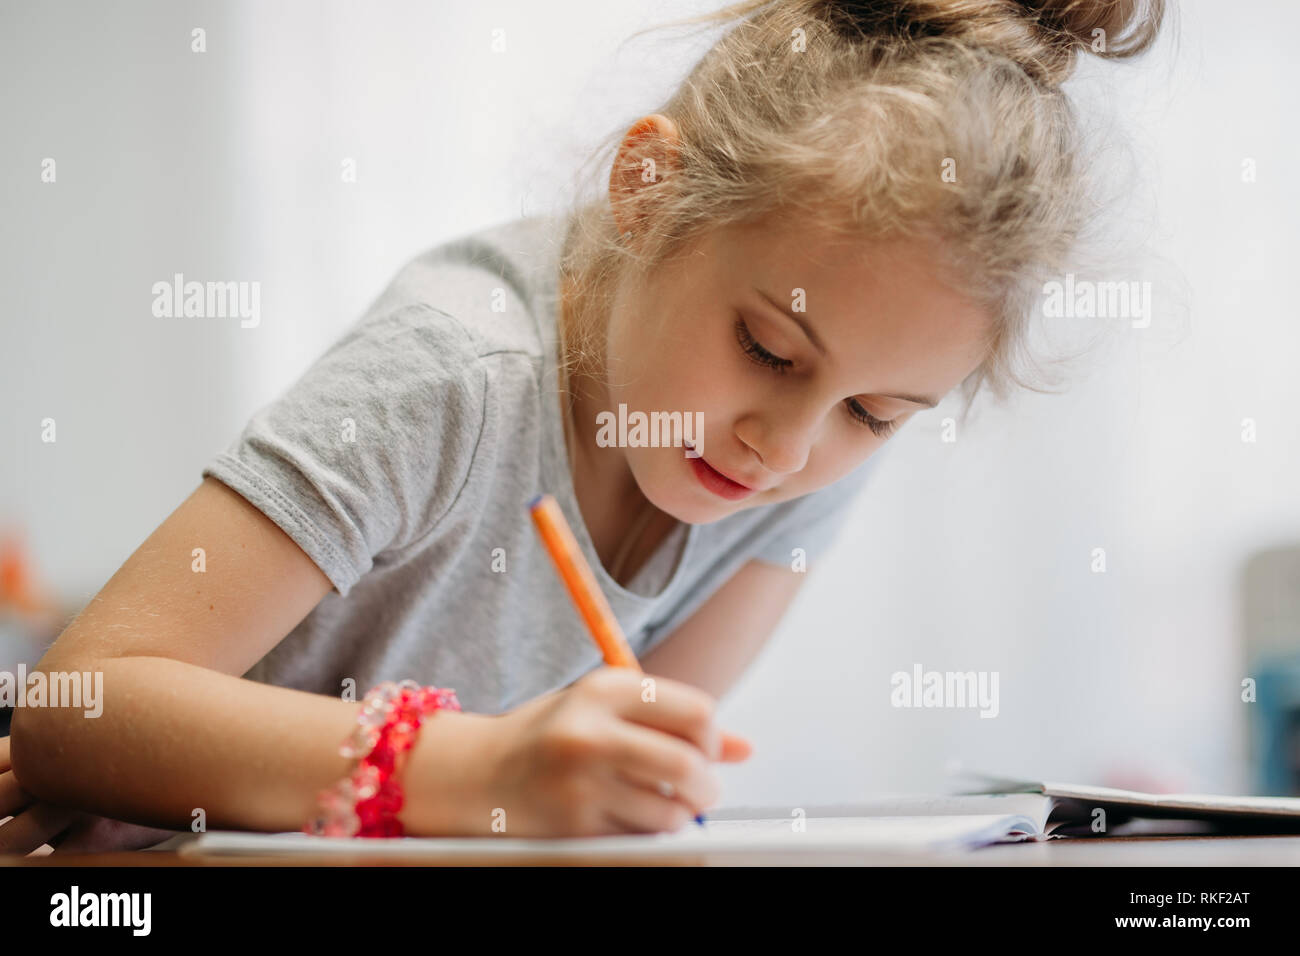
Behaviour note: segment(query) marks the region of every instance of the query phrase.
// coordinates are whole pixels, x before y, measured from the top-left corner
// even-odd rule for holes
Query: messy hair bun
[[[864,238],[937,237],[941,263],[964,293],[997,317],[988,356],[962,385],[967,411],[982,388],[1004,398],[1014,387],[1050,392],[1060,379],[1027,349],[1029,323],[1045,281],[1065,272],[1097,211],[1090,156],[1063,85],[1082,51],[1109,58],[1133,56],[1152,45],[1165,13],[1162,0],[745,0],[681,23],[729,25],[667,100],[644,110],[669,116],[678,132],[670,171],[638,188],[638,242],[620,242],[607,195],[611,151],[628,178],[640,179],[640,158],[618,153],[627,126],[614,130],[592,157],[600,162],[599,195],[572,215],[561,264],[566,283],[577,292],[565,360],[599,369],[601,330],[614,290],[628,273],[652,268],[704,233],[720,227],[786,216]]]
[[[1085,51],[1109,58],[1122,58],[1144,52],[1156,38],[1163,13],[1164,0],[1008,0],[824,0],[816,6],[839,33],[848,36],[893,36],[903,40],[947,36],[997,52],[1020,65],[1026,72],[1040,82],[1058,85],[1071,75],[1078,52]]]

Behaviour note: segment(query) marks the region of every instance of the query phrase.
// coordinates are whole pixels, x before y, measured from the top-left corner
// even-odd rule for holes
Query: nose
[[[787,406],[778,411],[759,412],[744,417],[737,423],[736,434],[756,455],[765,469],[780,475],[797,473],[804,468],[819,432],[820,415],[811,406],[803,410]]]

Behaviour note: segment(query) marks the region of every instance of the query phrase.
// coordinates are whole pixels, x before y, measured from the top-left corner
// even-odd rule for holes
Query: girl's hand
[[[134,825],[84,812],[40,802],[21,789],[10,764],[10,737],[2,737],[0,741],[0,854],[45,855],[39,851],[47,844],[57,853],[92,853],[116,850],[135,850],[155,845],[175,835],[175,831]]]
[[[489,721],[483,781],[492,807],[505,811],[505,834],[520,836],[576,836],[677,830],[717,802],[721,786],[710,761],[740,762],[750,755],[746,741],[722,733],[713,725],[714,699],[704,691],[681,682],[626,668],[600,667],[566,688],[547,694]],[[654,680],[654,700],[642,699],[645,680]],[[485,816],[482,830],[488,830],[492,821]]]

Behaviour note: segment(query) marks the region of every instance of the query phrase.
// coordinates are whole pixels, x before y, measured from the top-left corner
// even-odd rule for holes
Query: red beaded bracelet
[[[362,758],[351,773],[319,794],[318,803],[321,812],[304,826],[303,833],[322,836],[401,837],[405,829],[397,816],[404,804],[403,792],[396,778],[415,739],[424,716],[440,709],[461,710],[454,690],[420,686],[414,681],[404,680],[399,683],[382,682],[367,693],[354,731],[340,747],[341,756]]]

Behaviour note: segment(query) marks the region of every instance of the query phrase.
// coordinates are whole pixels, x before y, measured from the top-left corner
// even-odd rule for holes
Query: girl
[[[396,780],[406,797],[397,819],[409,834],[584,835],[676,829],[719,797],[713,762],[745,759],[749,746],[714,726],[713,705],[752,660],[836,529],[891,433],[960,386],[968,406],[981,388],[1006,395],[1035,288],[1064,262],[1087,210],[1071,109],[1060,88],[1081,49],[1125,57],[1151,45],[1163,11],[1124,0],[768,1],[735,5],[710,18],[736,21],[668,101],[619,137],[605,195],[563,220],[529,217],[447,243],[411,261],[358,323],[203,471],[203,483],[135,552],[36,666],[43,671],[102,671],[106,698],[98,720],[68,708],[20,708],[0,755],[0,850],[151,843],[203,813],[207,827],[294,830],[311,818],[315,795],[352,771],[338,745],[357,721],[356,690],[403,677],[455,688],[464,708],[428,715]],[[540,491],[555,493],[646,671],[657,680],[601,664],[531,527],[526,502]],[[703,423],[682,439],[609,429],[607,416],[641,413]],[[355,793],[338,817],[355,832]]]

